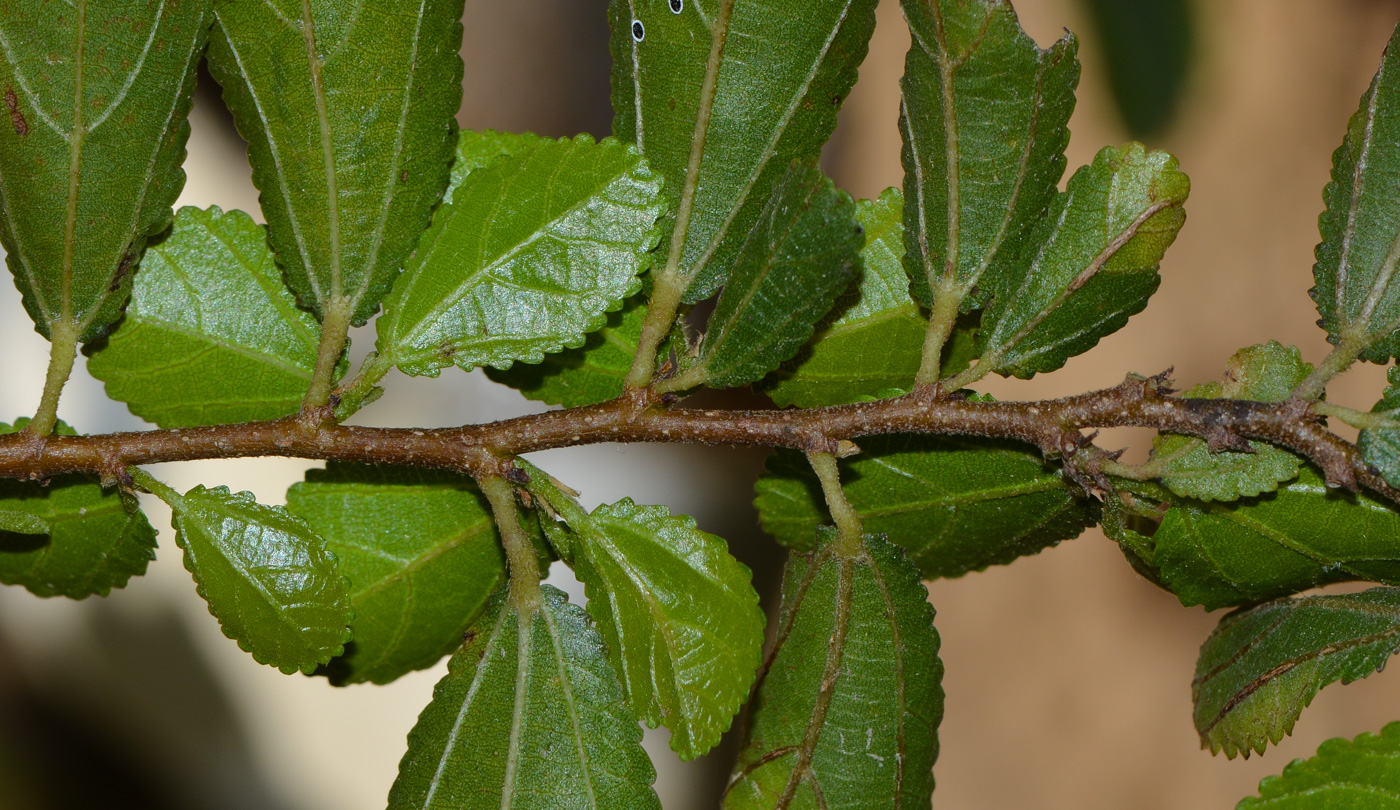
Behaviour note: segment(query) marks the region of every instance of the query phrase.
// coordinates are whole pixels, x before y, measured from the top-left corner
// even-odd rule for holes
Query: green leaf
[[[574,532],[571,546],[576,574],[585,585],[590,607],[634,714],[653,727],[661,723],[671,729],[671,747],[687,761],[713,748],[747,698],[762,657],[765,621],[748,569],[729,554],[724,539],[699,530],[689,516],[672,516],[666,507],[637,505],[626,498],[616,504],[600,506],[585,518],[566,518]]]
[[[1068,358],[1092,348],[1101,338],[1124,326],[1131,315],[1141,311],[1160,281],[1156,268],[1186,218],[1182,206],[1189,191],[1189,179],[1177,169],[1177,159],[1163,152],[1148,153],[1140,144],[1129,144],[1119,149],[1108,147],[1099,152],[1093,163],[1078,170],[1035,226],[1016,265],[997,275],[990,290],[993,300],[984,313],[978,339],[981,358],[1000,374],[1026,378],[1061,367]]]
[[[776,188],[736,258],[729,279],[707,324],[699,362],[691,372],[713,387],[735,387],[757,381],[793,355],[811,336],[816,324],[831,308],[836,296],[851,282],[864,238],[850,195],[839,191],[814,163],[794,163]]]
[[[602,642],[579,607],[568,605],[562,592],[544,585],[542,602],[520,610],[504,592],[497,595],[468,636],[467,644],[450,660],[449,669],[409,736],[408,747],[389,797],[389,810],[495,810],[506,805],[514,810],[593,810],[661,808],[651,786],[656,774],[640,745],[641,730],[624,705],[621,687],[604,654]]]
[[[1302,460],[1287,451],[1264,442],[1250,441],[1253,453],[1227,451],[1211,452],[1203,440],[1181,435],[1161,434],[1154,441],[1152,458],[1164,466],[1159,479],[1176,494],[1205,501],[1228,501],[1272,491],[1280,483],[1296,477],[1302,465]],[[1184,393],[1185,398],[1206,399],[1223,398],[1269,402],[1282,401],[1312,372],[1312,365],[1304,362],[1298,349],[1272,341],[1240,350],[1230,359],[1223,384],[1204,384]]]
[[[545,141],[470,173],[435,215],[432,225],[386,301],[385,312],[378,322],[379,351],[407,374],[432,375],[452,363],[466,370],[483,364],[506,369],[514,362],[540,363],[545,354],[581,345],[586,334],[603,326],[608,314],[639,288],[638,274],[650,263],[649,252],[660,236],[655,222],[661,211],[660,182],[634,147],[609,139],[596,144],[585,135],[572,140]]]
[[[50,338],[56,325],[86,341],[101,336],[118,317],[129,295],[132,272],[147,240],[170,224],[170,208],[184,183],[183,162],[196,65],[211,21],[207,2],[121,3],[55,5],[47,0],[11,0],[0,15],[0,79],[5,108],[0,129],[0,239],[26,307],[40,333]]]
[[[532,133],[510,133],[491,130],[464,130],[458,133],[455,156],[452,164],[449,183],[443,197],[443,202],[450,202],[455,192],[472,172],[536,146],[548,140]]]
[[[1064,153],[1079,74],[1076,39],[1070,33],[1044,52],[1022,30],[1010,3],[991,0],[906,0],[902,4],[913,38],[902,83],[901,131],[904,139],[905,194],[910,203],[904,213],[908,251],[904,259],[916,296],[927,305],[933,300],[931,282],[949,283],[959,297],[988,280],[1019,250],[1028,231],[1055,196],[1066,163]]]
[[[841,462],[843,489],[868,530],[904,547],[925,578],[954,577],[995,564],[1004,564],[1074,537],[1097,520],[1097,506],[1057,471],[1048,469],[1035,449],[1017,444],[895,435],[861,439],[862,454]],[[779,451],[770,456],[766,471],[756,486],[756,505],[764,529],[786,546],[799,550],[812,550],[818,525],[829,522],[817,478],[799,453]]]
[[[933,611],[917,572],[900,551],[877,535],[866,535],[860,555],[850,560],[835,554],[829,542],[814,556],[792,553],[784,575],[783,604],[777,640],[749,711],[747,737],[722,806],[727,810],[802,807],[842,807],[854,810],[928,807],[933,787],[932,767],[938,752],[937,727],[943,715],[942,667]]]
[[[815,159],[835,128],[837,112],[856,79],[856,68],[864,58],[874,26],[876,0],[683,0],[677,13],[663,1],[612,0],[610,15],[612,29],[614,133],[624,140],[635,141],[657,172],[666,178],[668,198],[677,206],[688,188],[694,193],[693,209],[682,233],[681,275],[691,281],[684,300],[691,303],[708,297],[722,286],[742,244],[793,159]],[[713,80],[711,112],[697,128],[708,70]],[[693,142],[699,145],[697,171],[689,171]]]
[[[313,316],[297,308],[266,245],[266,230],[242,212],[185,207],[178,212],[172,234],[151,248],[143,259],[126,316],[109,340],[88,362],[89,371],[105,384],[110,397],[128,404],[134,414],[165,428],[274,419],[297,412],[309,387],[316,362],[320,328]]]
[[[1297,479],[1266,495],[1225,504],[1172,498],[1163,492],[1161,498],[1171,505],[1151,539],[1154,547],[1151,562],[1163,584],[1187,606],[1201,604],[1208,610],[1277,598],[1325,584],[1350,581],[1368,581],[1400,585],[1400,551],[1394,540],[1400,536],[1400,514],[1385,504],[1362,495],[1349,495],[1327,488],[1319,471],[1304,465]]]
[[[290,487],[286,511],[306,522],[323,539],[350,583],[351,641],[344,655],[332,661],[326,670],[333,683],[387,683],[411,671],[427,668],[460,646],[463,632],[478,618],[492,593],[506,580],[506,563],[490,507],[470,479],[456,474],[408,468],[371,466],[330,462],[325,470],[308,470],[306,481]]]
[[[299,670],[308,673],[341,653],[350,636],[347,625],[352,616],[347,585],[325,543],[304,522],[279,507],[261,506],[250,493],[231,494],[225,486],[211,489],[200,486],[170,501],[177,543],[185,552],[185,566],[194,576],[200,593],[226,634],[259,662],[289,673]]]
[[[1391,486],[1400,486],[1400,428],[1378,428],[1361,430],[1358,443],[1363,459],[1377,470]],[[1389,414],[1392,419],[1400,417],[1400,367],[1392,367],[1388,372],[1389,387],[1385,391],[1382,398],[1372,409],[1374,413]]]
[[[590,333],[580,347],[546,355],[538,364],[517,363],[506,371],[487,367],[486,374],[490,379],[516,389],[529,399],[569,407],[577,407],[614,399],[622,394],[626,377],[638,348],[643,323],[646,316],[649,291],[645,282],[642,292],[632,298],[619,310],[610,314],[603,328]],[[663,367],[672,361],[682,371],[695,361],[688,353],[683,321],[678,321],[669,339],[661,344],[656,365]]]
[[[764,382],[768,394],[778,406],[808,407],[848,403],[890,388],[910,388],[918,371],[927,323],[909,293],[909,282],[903,268],[904,234],[902,222],[903,199],[899,190],[890,188],[875,200],[858,200],[855,212],[867,239],[860,255],[862,269],[858,283],[851,286],[818,327],[815,335],[799,353]]]
[[[93,594],[105,596],[114,588],[124,587],[131,576],[141,576],[155,556],[156,534],[131,494],[114,489],[104,489],[96,476],[76,474],[56,477],[44,483],[0,479],[0,583],[23,586],[40,597],[61,595],[78,600]],[[21,431],[30,421],[25,417],[12,426],[0,422],[0,435]],[[71,427],[59,422],[56,432],[61,435],[76,435]]]
[[[1280,776],[1265,777],[1259,785],[1260,797],[1245,798],[1237,806],[1237,810],[1392,810],[1400,806],[1400,756],[1400,723],[1390,723],[1378,735],[1366,733],[1350,741],[1338,738],[1323,742],[1314,758],[1290,762]]]
[[[1264,752],[1267,746],[1290,734],[1298,717],[1320,689],[1336,681],[1349,683],[1379,671],[1400,648],[1400,589],[1380,588],[1360,593],[1277,600],[1227,615],[1201,648],[1193,683],[1194,721],[1204,746],[1233,758],[1237,753]]]
[[[249,142],[254,184],[259,188],[271,244],[289,284],[303,304],[321,314],[334,302],[349,309],[354,323],[362,323],[375,312],[398,271],[413,250],[447,184],[456,138],[454,117],[461,100],[461,19],[464,0],[365,0],[354,4],[324,0],[215,1],[216,26],[208,61],[243,137]]]
[[[1363,359],[1382,364],[1400,353],[1400,337],[1394,333],[1400,322],[1400,284],[1395,271],[1400,261],[1400,212],[1393,178],[1400,169],[1400,28],[1396,29],[1383,55],[1381,65],[1350,123],[1343,143],[1334,153],[1331,180],[1323,192],[1326,209],[1318,220],[1322,238],[1316,249],[1315,286],[1310,290],[1331,342],[1355,341]]]

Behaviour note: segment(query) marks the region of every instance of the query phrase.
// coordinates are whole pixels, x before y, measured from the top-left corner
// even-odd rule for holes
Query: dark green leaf
[[[128,404],[132,412],[164,428],[273,419],[297,412],[309,387],[316,362],[319,328],[313,316],[297,308],[266,245],[266,230],[240,211],[180,209],[171,235],[150,249],[143,260],[125,317],[108,342],[88,363],[89,372],[104,382],[110,397]]]
[[[1400,486],[1400,427],[1361,430],[1358,445],[1366,462],[1377,469],[1382,476],[1393,486]],[[1387,414],[1393,419],[1400,418],[1400,367],[1392,367],[1388,372],[1389,385],[1382,398],[1373,409],[1374,413]]]
[[[713,387],[735,387],[757,381],[793,355],[811,336],[817,322],[830,310],[836,297],[852,280],[864,239],[851,197],[838,189],[813,163],[794,163],[774,191],[741,249],[707,327],[697,366],[689,372]]]
[[[1321,745],[1316,756],[1307,760],[1295,760],[1285,768],[1282,775],[1264,778],[1259,785],[1260,798],[1245,798],[1237,806],[1237,810],[1393,810],[1400,807],[1400,723],[1390,723],[1378,734],[1362,734],[1354,740],[1331,739]]]
[[[304,304],[322,314],[334,301],[348,309],[357,324],[371,316],[426,227],[447,183],[455,139],[455,115],[461,99],[461,19],[464,0],[363,0],[359,3],[215,0],[216,33],[211,42],[208,64],[246,141],[273,248],[290,286]]]
[[[389,798],[389,810],[496,810],[504,806],[517,810],[642,810],[661,807],[650,786],[656,774],[640,745],[641,730],[624,705],[621,686],[604,655],[603,644],[580,608],[566,603],[563,593],[544,585],[542,602],[521,609],[502,591],[468,635],[467,645],[451,659],[448,673],[435,687],[433,699],[417,720]]]
[[[22,585],[38,596],[62,596],[78,599],[91,595],[107,595],[112,588],[124,588],[130,577],[142,575],[155,555],[156,533],[139,508],[134,496],[116,489],[104,489],[96,475],[60,475],[43,484],[0,478],[0,583]],[[13,427],[0,422],[0,435],[21,431],[30,420],[21,418]],[[60,422],[56,432],[63,435],[75,435],[71,428]]]
[[[1208,610],[1272,599],[1333,582],[1370,581],[1400,585],[1400,549],[1394,540],[1400,536],[1400,514],[1385,504],[1362,495],[1350,495],[1328,489],[1319,471],[1304,465],[1297,479],[1266,495],[1225,504],[1179,499],[1160,493],[1171,506],[1151,540],[1154,546],[1151,562],[1165,586],[1187,606],[1201,604]]]
[[[916,296],[928,305],[932,300],[931,282],[951,285],[948,293],[964,296],[1010,254],[1016,254],[1028,229],[1054,197],[1065,168],[1064,152],[1079,74],[1076,39],[1069,34],[1044,52],[1021,30],[1011,3],[995,0],[906,0],[902,4],[913,37],[904,75],[901,129],[904,141],[906,252],[905,262]]]
[[[455,364],[467,370],[482,364],[506,369],[514,362],[539,363],[546,354],[582,344],[586,334],[603,326],[608,313],[639,288],[637,276],[650,262],[649,252],[659,237],[656,222],[661,210],[660,181],[634,148],[609,139],[597,144],[581,135],[576,140],[544,141],[470,173],[434,216],[433,224],[387,299],[384,315],[378,320],[379,351],[406,373],[435,375],[441,367]]]
[[[54,4],[48,0],[10,0],[0,15],[0,83],[5,105],[0,134],[0,242],[37,330],[49,338],[57,326],[84,341],[98,337],[118,318],[130,292],[131,274],[148,238],[168,226],[171,207],[185,181],[181,165],[189,132],[187,119],[195,82],[194,67],[203,48],[210,17],[207,0],[172,0],[162,3]]]
[[[654,728],[658,723],[671,729],[671,747],[687,760],[713,748],[747,697],[762,657],[764,619],[748,569],[730,555],[723,539],[699,530],[689,516],[674,516],[663,506],[640,506],[628,499],[599,507],[584,519],[570,521],[575,572],[586,586],[589,606],[634,713]]]
[[[1250,441],[1253,453],[1226,451],[1211,453],[1203,440],[1187,436],[1163,434],[1155,438],[1152,454],[1154,460],[1164,465],[1160,480],[1176,494],[1201,500],[1229,501],[1272,491],[1282,482],[1297,477],[1302,460],[1285,450],[1263,442]],[[1183,394],[1186,398],[1210,399],[1223,398],[1271,402],[1283,401],[1312,371],[1312,365],[1304,362],[1298,349],[1271,342],[1239,350],[1229,361],[1224,382],[1201,385]]]
[[[412,670],[427,668],[460,646],[463,632],[477,619],[490,596],[506,578],[505,560],[488,502],[468,477],[411,468],[376,467],[330,462],[325,470],[309,470],[305,481],[289,489],[287,509],[325,539],[350,584],[352,640],[344,655],[332,661],[327,673],[336,684],[364,682],[387,683]]]
[[[796,405],[806,407],[848,403],[886,389],[911,387],[921,360],[921,351],[927,324],[909,293],[909,281],[903,268],[904,234],[902,222],[902,194],[894,188],[886,190],[877,200],[858,200],[855,211],[867,238],[860,255],[862,268],[859,282],[838,298],[835,306],[800,353],[765,381],[768,395],[780,406]]]
[[[1322,239],[1316,248],[1315,285],[1311,292],[1331,342],[1354,341],[1365,350],[1360,357],[1381,364],[1400,353],[1400,337],[1393,333],[1400,324],[1400,283],[1395,271],[1400,261],[1400,213],[1394,179],[1400,168],[1400,27],[1385,50],[1379,70],[1350,122],[1345,139],[1334,154],[1331,181],[1324,190],[1326,209],[1318,220]]]
[[[1024,445],[926,437],[894,436],[861,439],[862,454],[841,462],[843,487],[868,531],[887,535],[890,541],[903,546],[926,578],[954,577],[995,564],[1003,564],[1074,537],[1097,520],[1097,507],[1059,472],[1047,468],[1036,450]],[[800,454],[780,450],[769,458],[767,470],[756,486],[756,503],[764,529],[785,545],[798,550],[812,549],[818,525],[829,522],[817,479]]]
[[[1176,119],[1191,73],[1196,34],[1194,7],[1190,0],[1088,0],[1086,6],[1097,29],[1094,45],[1101,51],[1109,86],[1120,117],[1129,134],[1137,140],[1155,136],[1168,129]]]
[[[1269,743],[1277,743],[1290,732],[1299,716],[1320,689],[1336,681],[1349,683],[1378,671],[1400,648],[1400,589],[1381,588],[1355,594],[1283,599],[1228,614],[1201,648],[1193,684],[1194,720],[1204,746],[1233,758],[1237,753],[1264,752]]]
[[[303,522],[281,508],[259,505],[250,493],[231,494],[226,487],[210,489],[200,486],[171,501],[177,543],[185,550],[185,566],[194,576],[200,592],[225,633],[258,661],[286,672],[309,672],[342,652],[349,635],[347,625],[352,616],[346,583],[324,541]]]
[[[687,222],[682,223],[684,244],[680,272],[691,281],[685,300],[692,302],[709,297],[723,284],[741,246],[781,177],[794,159],[815,159],[835,128],[837,111],[854,83],[874,26],[876,0],[685,0],[675,14],[664,1],[612,0],[610,15],[612,27],[614,133],[636,143],[666,181],[668,197],[677,205],[688,187],[694,191],[694,207]],[[713,70],[711,114],[697,127],[708,69]],[[693,143],[699,144],[698,171],[689,171]],[[712,52],[715,37],[720,47]]]
[[[1119,149],[1108,147],[1098,153],[1093,163],[1078,170],[1035,226],[1016,265],[997,275],[990,290],[994,299],[984,314],[978,340],[981,358],[999,373],[1025,378],[1059,368],[1070,357],[1092,348],[1100,339],[1125,325],[1130,315],[1140,312],[1159,283],[1158,264],[1182,225],[1189,181],[1177,168],[1177,160],[1164,152],[1147,153],[1141,145],[1129,144]]]
[[[937,729],[943,713],[942,664],[938,658],[939,640],[933,625],[934,613],[917,573],[900,551],[877,535],[867,535],[859,556],[848,560],[834,553],[829,542],[814,556],[792,553],[785,572],[782,611],[777,639],[750,710],[746,740],[723,804],[726,810],[839,807],[857,810],[928,808],[933,787],[932,767],[938,752]]]
[[[604,327],[589,334],[581,347],[546,355],[539,364],[517,363],[506,371],[487,367],[486,374],[492,380],[515,388],[530,399],[572,408],[610,400],[622,394],[626,377],[638,348],[642,326],[647,312],[647,291],[645,283],[643,291],[628,301],[620,311],[610,313]],[[695,361],[687,352],[683,322],[678,322],[668,340],[663,343],[658,354],[658,367],[674,362],[682,371]]]

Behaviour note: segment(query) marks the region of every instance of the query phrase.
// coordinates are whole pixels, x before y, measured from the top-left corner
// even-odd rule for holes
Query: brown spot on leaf
[[[400,174],[400,182],[407,182],[409,177],[409,173],[407,170],[403,170]]]
[[[28,136],[29,128],[28,122],[19,108],[18,99],[13,88],[7,88],[4,94],[5,104],[9,111],[13,125],[17,134],[22,137]]]
[[[120,262],[112,279],[108,288],[108,292],[115,293],[120,289],[125,278],[128,274],[135,258],[132,253],[127,253]]]

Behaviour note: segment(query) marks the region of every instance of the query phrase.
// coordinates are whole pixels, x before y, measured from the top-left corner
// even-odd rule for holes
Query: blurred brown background
[[[167,531],[151,574],[105,600],[43,601],[11,588],[0,592],[0,809],[108,808],[382,808],[405,738],[442,668],[386,686],[333,690],[321,681],[260,668],[222,636],[191,585]],[[948,701],[935,804],[952,809],[1230,808],[1264,777],[1333,736],[1352,736],[1400,718],[1400,679],[1388,674],[1322,692],[1289,739],[1262,758],[1233,762],[1202,752],[1191,725],[1189,685],[1197,648],[1218,618],[1185,608],[1135,575],[1098,531],[1008,567],[930,585],[944,643]],[[1180,110],[1147,144],[1174,152],[1194,181],[1187,226],[1164,262],[1162,291],[1128,327],[1051,377],[985,386],[1000,397],[1035,398],[1114,384],[1128,371],[1154,373],[1172,366],[1184,385],[1215,377],[1234,349],[1273,338],[1296,344],[1315,362],[1327,351],[1307,292],[1321,196],[1334,150],[1400,13],[1398,0],[1200,0],[1190,5],[1195,26]],[[468,0],[463,55],[467,62],[462,126],[561,134],[609,132],[605,0]],[[776,572],[772,546],[758,532],[749,502],[760,454],[688,447],[604,447],[546,453],[543,462],[595,503],[628,495],[696,514],[704,528],[726,536],[769,588]],[[896,86],[908,43],[896,0],[882,0],[875,42],[825,158],[828,170],[858,197],[901,183]],[[1087,0],[1024,0],[1017,4],[1025,28],[1044,46],[1070,28],[1081,35],[1084,72],[1068,157],[1071,171],[1104,145],[1129,139],[1110,94],[1104,46]],[[389,395],[365,417],[377,423],[430,425],[489,419],[538,408],[475,375],[447,372],[439,381],[394,378]],[[242,146],[206,81],[196,105],[185,203],[257,210]],[[41,387],[46,346],[34,334],[9,284],[0,294],[1,418],[30,411]],[[170,467],[160,472],[178,486],[226,484],[277,503],[306,463],[262,460]],[[666,751],[664,732],[646,738],[662,776],[657,786],[668,810],[711,807],[723,780],[723,761],[678,764]],[[88,432],[141,426],[81,371],[64,400],[63,417]],[[1332,399],[1367,409],[1383,386],[1383,369],[1368,366],[1338,380]],[[1136,444],[1141,457],[1142,434],[1120,430],[1105,441]],[[168,513],[152,502],[151,521],[163,528]],[[353,349],[362,355],[373,338],[364,332]]]

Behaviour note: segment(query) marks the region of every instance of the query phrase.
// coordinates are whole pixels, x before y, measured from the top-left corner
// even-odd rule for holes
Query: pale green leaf
[[[1296,479],[1267,494],[1230,503],[1194,501],[1144,489],[1149,499],[1170,505],[1151,539],[1151,551],[1138,556],[1156,572],[1156,578],[1187,606],[1201,604],[1208,610],[1277,598],[1325,584],[1350,581],[1370,581],[1400,586],[1400,514],[1386,504],[1363,495],[1347,494],[1327,487],[1320,472],[1305,465]]]
[[[1378,735],[1368,733],[1351,740],[1337,738],[1323,742],[1314,758],[1290,762],[1280,776],[1266,777],[1259,785],[1260,796],[1243,799],[1235,810],[1395,810],[1400,807],[1400,723],[1390,723]]]
[[[548,353],[582,345],[586,334],[603,326],[608,314],[639,288],[638,274],[648,267],[650,251],[660,237],[655,223],[661,211],[660,181],[633,147],[608,139],[596,144],[585,135],[572,140],[544,141],[470,173],[434,216],[434,221],[386,301],[384,315],[378,320],[379,352],[406,373],[434,375],[444,366],[507,368],[514,362],[538,363]]]
[[[671,747],[687,760],[711,750],[747,698],[762,657],[764,619],[748,569],[731,556],[723,539],[699,530],[689,516],[672,516],[666,507],[637,505],[628,499],[599,507],[585,518],[570,518],[575,573],[587,588],[588,604],[634,713],[651,726],[664,725],[671,730]]]
[[[288,672],[310,672],[341,652],[350,635],[347,626],[352,616],[347,585],[326,545],[303,521],[288,514],[283,508],[259,505],[250,493],[231,494],[226,487],[210,489],[201,486],[170,500],[177,543],[185,552],[185,567],[194,575],[199,591],[226,634],[259,662]]]
[[[1078,170],[1031,231],[1025,249],[1014,266],[996,274],[988,291],[993,299],[984,313],[978,339],[981,359],[999,373],[1025,378],[1060,368],[1069,357],[1091,349],[1100,339],[1125,325],[1130,315],[1140,312],[1159,284],[1158,264],[1186,218],[1182,206],[1189,191],[1189,179],[1177,169],[1177,160],[1164,152],[1148,152],[1139,144],[1129,144],[1119,149],[1108,147],[1099,152],[1093,163]]]
[[[862,453],[841,462],[843,489],[869,532],[885,534],[890,541],[903,546],[926,578],[954,577],[995,564],[1004,564],[1074,537],[1097,520],[1097,506],[1058,471],[1047,468],[1037,450],[1028,446],[975,440],[900,436],[861,438]],[[757,484],[756,506],[764,529],[785,545],[798,550],[812,550],[818,525],[829,523],[819,483],[801,454],[779,450],[769,460],[766,471]]]
[[[130,293],[131,275],[148,239],[170,223],[170,208],[184,183],[183,163],[196,67],[211,19],[207,1],[171,0],[160,3],[105,3],[55,4],[46,0],[9,0],[0,14],[0,86],[5,106],[0,123],[0,239],[29,314],[47,338],[59,323],[86,341],[100,336],[119,317]]]
[[[1375,428],[1360,431],[1358,445],[1365,461],[1377,469],[1387,482],[1400,488],[1400,428]],[[1392,367],[1388,372],[1389,385],[1382,398],[1373,409],[1374,413],[1389,415],[1393,419],[1400,418],[1400,367]]]
[[[1400,322],[1400,277],[1395,273],[1400,260],[1400,190],[1395,179],[1400,169],[1400,28],[1396,29],[1384,53],[1379,69],[1351,119],[1343,144],[1334,152],[1331,181],[1324,190],[1325,210],[1318,220],[1322,238],[1316,249],[1312,295],[1331,342],[1356,341],[1363,350],[1361,358],[1381,364],[1400,353],[1400,337],[1394,333]]]
[[[612,0],[610,14],[612,30],[614,131],[622,139],[636,142],[657,172],[665,177],[668,197],[677,205],[688,187],[694,191],[694,208],[684,227],[680,273],[691,282],[685,298],[689,303],[709,297],[722,286],[742,244],[781,177],[794,159],[815,159],[835,128],[837,112],[854,83],[874,26],[876,0],[683,0],[676,6],[662,0]],[[713,76],[711,112],[697,129],[708,69]],[[693,137],[700,147],[698,171],[690,172]],[[710,62],[714,40],[718,39],[717,61]]]
[[[249,142],[254,184],[259,188],[271,244],[290,286],[304,305],[321,314],[332,301],[343,301],[358,324],[372,315],[423,232],[447,184],[455,141],[455,114],[461,102],[461,0],[362,0],[353,4],[335,0],[216,0],[209,64],[242,135]]]
[[[1302,460],[1287,451],[1264,442],[1251,441],[1252,453],[1229,451],[1211,452],[1201,439],[1181,435],[1161,434],[1154,440],[1152,457],[1163,466],[1160,480],[1176,494],[1201,500],[1229,501],[1272,491],[1280,483],[1296,477],[1302,464]],[[1271,342],[1241,349],[1230,358],[1223,383],[1202,385],[1182,394],[1186,398],[1206,399],[1223,398],[1270,402],[1283,401],[1312,370],[1312,365],[1304,362],[1298,349]]]
[[[1194,721],[1204,746],[1233,758],[1237,754],[1264,753],[1267,746],[1290,734],[1298,717],[1320,689],[1334,682],[1349,683],[1378,671],[1400,648],[1400,589],[1378,588],[1364,593],[1281,599],[1227,615],[1201,648],[1193,683]]]
[[[114,588],[124,587],[132,576],[142,575],[155,555],[156,535],[131,493],[103,488],[97,476],[77,474],[60,476],[43,483],[0,479],[0,583],[22,585],[38,596],[60,596],[79,599],[95,594],[105,596]],[[12,426],[0,422],[0,435],[21,431],[30,421],[25,417]],[[56,432],[62,435],[75,435],[71,427],[59,422]]]
[[[736,257],[728,281],[707,324],[698,364],[691,372],[711,387],[735,387],[757,381],[793,355],[811,336],[817,322],[831,309],[836,297],[853,279],[864,239],[851,197],[837,188],[813,163],[794,163],[775,189]]]
[[[505,559],[489,505],[469,477],[412,468],[377,467],[330,462],[325,470],[313,470],[287,493],[287,511],[306,522],[323,539],[350,583],[351,641],[344,654],[331,662],[326,671],[333,683],[387,683],[412,670],[427,668],[460,646],[463,632],[478,618],[491,594],[506,580]]]
[[[920,363],[927,323],[909,293],[909,282],[901,261],[904,250],[901,192],[891,187],[875,200],[858,200],[855,211],[867,239],[860,255],[860,279],[841,296],[805,347],[763,383],[769,396],[780,406],[797,405],[801,407],[844,404],[889,388],[911,388]]]
[[[1054,197],[1065,166],[1064,150],[1069,138],[1067,123],[1075,104],[1074,92],[1079,76],[1076,39],[1068,33],[1048,50],[1041,50],[1021,28],[1010,3],[997,0],[906,0],[901,3],[913,37],[902,83],[901,129],[904,145],[907,247],[905,262],[915,295],[927,306],[932,300],[931,282],[949,283],[951,294],[965,296],[1017,254],[1031,226]],[[973,292],[981,305],[987,296]]]
[[[830,542],[813,556],[792,553],[784,575],[783,602],[778,635],[749,711],[746,739],[723,803],[725,810],[767,810],[838,807],[854,810],[927,809],[933,788],[932,767],[938,752],[937,728],[943,714],[942,664],[938,657],[939,639],[933,624],[934,612],[918,574],[899,550],[877,535],[866,535],[859,555],[849,559],[836,554]]]
[[[466,646],[451,659],[448,673],[435,687],[433,699],[418,718],[389,797],[388,810],[584,810],[661,810],[651,786],[656,774],[640,745],[641,730],[624,705],[622,689],[604,654],[602,642],[580,608],[568,604],[560,591],[545,585],[540,603],[521,609],[502,591],[468,634]]]
[[[88,370],[105,384],[110,397],[128,404],[133,413],[165,428],[274,419],[297,412],[307,392],[316,363],[319,328],[314,316],[297,308],[266,245],[266,230],[242,212],[184,207],[178,212],[172,234],[146,252],[125,317],[104,347],[89,360]]]

